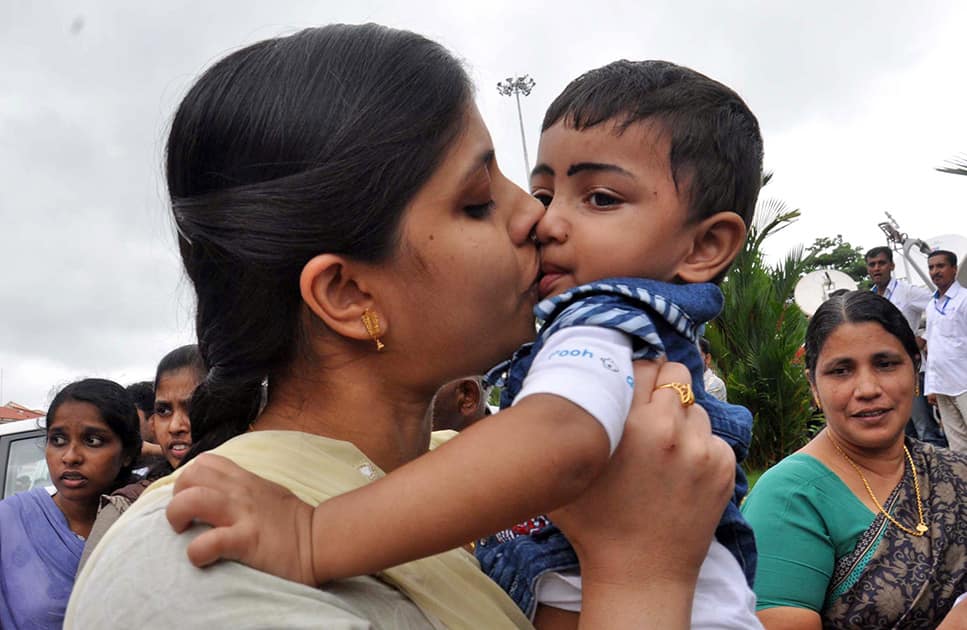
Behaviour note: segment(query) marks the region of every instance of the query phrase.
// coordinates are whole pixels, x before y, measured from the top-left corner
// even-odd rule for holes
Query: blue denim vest
[[[704,324],[719,314],[723,304],[722,292],[713,284],[693,284],[677,285],[637,278],[614,278],[583,285],[542,302],[535,307],[535,315],[544,322],[535,342],[521,347],[510,360],[495,367],[486,375],[489,383],[501,385],[501,408],[509,407],[520,389],[531,363],[547,339],[560,328],[576,325],[603,326],[620,330],[632,336],[633,359],[652,359],[667,355],[668,360],[685,364],[691,374],[696,400],[708,413],[713,433],[726,441],[734,450],[737,462],[744,461],[751,440],[752,416],[744,407],[721,402],[706,393],[704,387],[704,364],[696,343]],[[475,552],[482,569],[512,597],[526,614],[533,615],[536,606],[534,587],[538,578],[547,572],[571,570],[578,567],[577,557],[563,533],[545,517],[539,517],[479,541]],[[749,487],[742,468],[737,463],[735,492],[715,532],[716,539],[735,555],[751,588],[757,557],[752,529],[737,508]]]

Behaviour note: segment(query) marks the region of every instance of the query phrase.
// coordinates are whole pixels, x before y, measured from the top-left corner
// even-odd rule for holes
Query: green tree
[[[780,201],[768,200],[758,204],[756,224],[751,228],[746,244],[722,285],[725,301],[723,313],[710,324],[706,332],[728,387],[729,401],[748,407],[754,418],[752,445],[746,464],[751,468],[765,468],[802,446],[810,436],[810,423],[813,415],[809,385],[797,355],[805,336],[806,316],[792,301],[793,288],[805,269],[802,248],[792,251],[777,265],[771,266],[764,261],[762,247],[766,238],[790,226],[800,215],[799,210],[790,210]]]
[[[840,233],[833,238],[825,237],[816,238],[811,246],[806,249],[806,255],[803,261],[805,272],[821,269],[834,269],[844,272],[862,285],[869,285],[864,255],[866,250],[845,241]]]

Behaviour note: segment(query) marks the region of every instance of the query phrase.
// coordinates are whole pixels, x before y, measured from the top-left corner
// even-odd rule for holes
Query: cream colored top
[[[158,627],[239,628],[531,628],[529,621],[506,594],[480,570],[474,558],[462,548],[389,569],[377,576],[340,581],[319,589],[283,580],[234,562],[222,562],[202,570],[190,565],[185,551],[189,542],[204,529],[197,525],[181,535],[174,534],[163,515],[170,498],[176,473],[153,484],[106,534],[77,578],[64,628]],[[384,473],[351,443],[299,432],[261,430],[237,437],[212,451],[267,479],[284,486],[312,505],[363,485]]]

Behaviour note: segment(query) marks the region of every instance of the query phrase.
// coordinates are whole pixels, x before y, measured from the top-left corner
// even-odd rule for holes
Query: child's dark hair
[[[61,405],[71,401],[88,403],[97,408],[101,418],[118,437],[122,445],[122,458],[128,458],[128,464],[122,466],[115,480],[115,488],[130,481],[133,464],[140,454],[142,443],[140,432],[140,422],[135,405],[130,395],[123,386],[113,381],[97,378],[88,378],[67,385],[56,394],[47,411],[47,427],[51,426]]]
[[[693,70],[665,61],[634,61],[620,60],[586,73],[571,82],[549,107],[543,122],[542,132],[562,120],[568,126],[580,131],[611,120],[616,122],[619,134],[631,125],[646,120],[655,120],[669,136],[671,173],[677,189],[687,194],[690,220],[699,221],[723,211],[731,211],[740,215],[748,228],[751,223],[762,180],[763,143],[757,120],[745,103],[732,89]]]
[[[807,329],[805,343],[805,363],[808,376],[814,383],[818,357],[829,336],[842,324],[871,322],[879,324],[888,333],[897,338],[911,359],[915,372],[919,371],[920,353],[914,333],[906,319],[898,309],[887,299],[867,290],[858,290],[843,293],[830,298],[821,305],[810,319]]]
[[[230,54],[205,72],[186,95],[174,117],[167,146],[167,180],[184,265],[197,293],[196,327],[200,352],[209,371],[195,392],[190,411],[194,446],[185,460],[245,431],[259,412],[263,380],[283,372],[304,345],[301,329],[300,273],[307,262],[320,253],[342,254],[366,262],[384,261],[398,246],[404,208],[437,168],[446,150],[463,129],[472,96],[471,84],[461,64],[438,44],[413,33],[369,24],[324,26],[261,42]]]

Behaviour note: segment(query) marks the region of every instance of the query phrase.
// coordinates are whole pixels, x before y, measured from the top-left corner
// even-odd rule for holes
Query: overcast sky
[[[192,341],[192,293],[180,269],[161,181],[161,155],[169,117],[193,79],[215,59],[248,43],[321,23],[372,21],[413,30],[440,41],[465,60],[478,87],[478,105],[491,129],[503,170],[524,185],[524,170],[515,104],[495,91],[497,80],[528,72],[538,83],[523,105],[528,147],[534,156],[543,111],[566,83],[584,71],[617,59],[666,59],[692,67],[737,89],[760,119],[766,145],[766,165],[776,176],[764,193],[802,210],[804,218],[772,241],[769,254],[778,257],[791,247],[838,233],[863,248],[885,243],[877,225],[890,210],[905,232],[923,238],[949,233],[967,235],[967,178],[938,173],[932,169],[967,149],[966,2],[780,2],[612,0],[546,3],[494,0],[485,3],[364,1],[176,2],[0,0],[0,228],[2,248],[0,327],[1,400],[45,408],[53,388],[83,376],[104,376],[126,383],[151,378],[158,359],[175,346]]]

